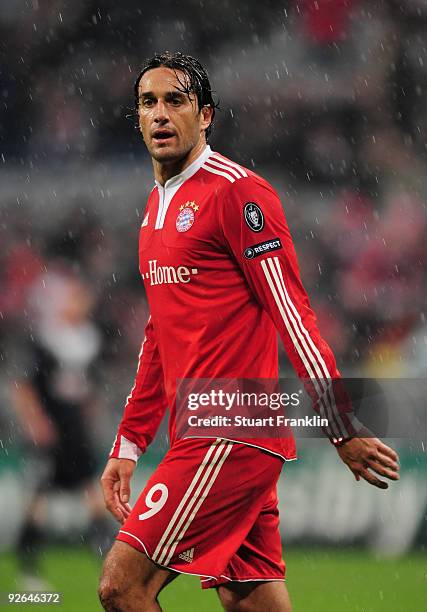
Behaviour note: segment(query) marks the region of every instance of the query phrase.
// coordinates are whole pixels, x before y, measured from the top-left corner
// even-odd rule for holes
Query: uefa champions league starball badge
[[[189,201],[179,207],[179,212],[176,221],[176,228],[178,232],[185,232],[189,230],[192,226],[195,220],[195,212],[199,211],[199,206],[193,201]]]

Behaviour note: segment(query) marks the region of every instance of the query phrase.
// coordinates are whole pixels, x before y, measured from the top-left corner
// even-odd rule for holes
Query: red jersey
[[[234,379],[251,378],[274,379],[278,377],[277,329],[290,360],[299,377],[313,380],[313,389],[318,395],[318,409],[330,419],[328,434],[332,440],[347,436],[351,425],[346,413],[337,413],[332,392],[325,392],[325,380],[339,377],[333,353],[318,331],[316,319],[301,281],[295,251],[279,197],[268,182],[251,171],[214,152],[207,146],[201,155],[180,174],[168,180],[163,187],[157,183],[150,194],[140,232],[139,263],[151,313],[141,350],[135,384],[128,398],[110,457],[137,459],[153,438],[166,410],[170,408],[169,427],[171,445],[175,439],[175,404],[177,379]],[[295,458],[295,442],[293,437],[271,439],[256,439],[255,445],[287,459]],[[240,439],[235,441],[250,444],[254,441]]]

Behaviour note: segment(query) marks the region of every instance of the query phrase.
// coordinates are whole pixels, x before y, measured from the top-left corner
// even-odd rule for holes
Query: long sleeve
[[[126,401],[124,411],[110,455],[113,458],[125,458],[135,460],[144,452],[153,439],[165,413],[167,406],[167,401],[165,396],[163,370],[152,322],[150,317],[145,330],[145,335],[140,352],[136,377],[134,385]]]
[[[218,204],[221,228],[228,248],[240,267],[257,300],[268,313],[277,328],[290,362],[313,399],[314,409],[323,417],[327,418],[329,425],[325,431],[332,442],[336,443],[354,434],[356,422],[350,403],[339,381],[340,377],[332,351],[319,333],[316,318],[301,280],[296,254],[279,197],[270,185],[256,176],[249,176],[227,187],[220,196]]]

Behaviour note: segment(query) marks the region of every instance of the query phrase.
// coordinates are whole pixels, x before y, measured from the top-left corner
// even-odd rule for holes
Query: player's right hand
[[[101,477],[101,485],[104,497],[106,507],[116,519],[119,523],[123,524],[131,512],[131,508],[129,504],[130,494],[130,481],[137,463],[129,459],[122,459],[110,458]]]

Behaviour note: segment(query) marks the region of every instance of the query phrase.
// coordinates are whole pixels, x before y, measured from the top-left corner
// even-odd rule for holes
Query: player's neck
[[[159,162],[154,159],[153,160],[154,175],[156,180],[160,185],[164,186],[166,182],[173,177],[181,173],[201,155],[207,146],[205,139],[201,139],[193,149],[183,158],[178,161],[174,161],[163,163]]]

